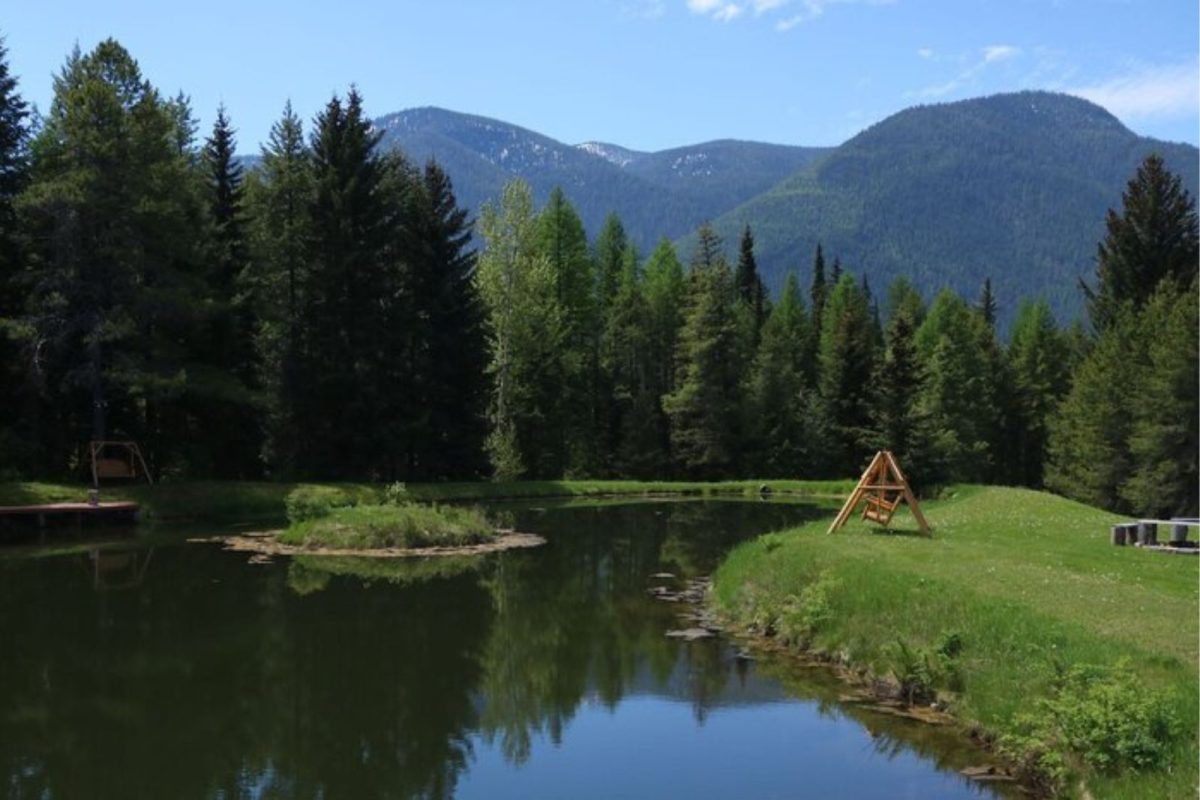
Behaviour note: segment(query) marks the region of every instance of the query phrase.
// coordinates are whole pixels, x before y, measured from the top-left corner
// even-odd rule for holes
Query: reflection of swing
[[[862,518],[887,527],[901,502],[907,502],[922,533],[930,536],[930,529],[901,469],[890,451],[881,450],[875,456],[827,532],[832,533],[843,526],[859,505],[865,501]]]
[[[118,590],[134,588],[140,585],[143,581],[153,553],[153,548],[146,550],[108,550],[100,548],[94,548],[87,553],[91,568],[93,587],[96,591]]]
[[[138,466],[148,483],[153,483],[150,473],[137,443],[132,441],[91,441],[90,446],[91,466],[94,486],[98,487],[101,479],[135,479],[139,477]]]

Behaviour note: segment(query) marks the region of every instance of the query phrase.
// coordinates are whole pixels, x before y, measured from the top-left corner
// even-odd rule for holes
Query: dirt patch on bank
[[[514,549],[532,548],[546,543],[544,538],[533,534],[503,531],[492,541],[470,545],[415,548],[390,548],[356,549],[296,546],[282,543],[278,540],[279,531],[265,531],[222,537],[189,538],[188,542],[220,543],[228,550],[251,553],[262,556],[321,556],[381,558],[405,558],[474,555],[479,555]]]

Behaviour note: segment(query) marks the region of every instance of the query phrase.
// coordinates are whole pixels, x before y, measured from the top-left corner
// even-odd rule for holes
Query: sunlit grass
[[[897,517],[897,530],[890,534],[857,519],[836,535],[826,535],[829,519],[745,544],[732,553],[716,574],[716,601],[736,617],[752,595],[780,603],[820,577],[834,580],[831,621],[812,636],[812,646],[887,674],[887,647],[899,640],[913,647],[931,648],[944,633],[958,632],[967,644],[961,659],[966,685],[954,701],[956,714],[997,734],[1009,731],[1015,714],[1051,692],[1057,665],[1089,664],[1110,667],[1124,656],[1133,664],[1129,680],[1172,692],[1188,732],[1172,772],[1139,778],[1092,776],[1089,784],[1097,797],[1196,796],[1198,619],[1198,559],[1110,546],[1109,527],[1119,517],[1048,494],[1019,489],[967,487],[923,508],[935,530],[933,539],[921,538],[907,513]]]

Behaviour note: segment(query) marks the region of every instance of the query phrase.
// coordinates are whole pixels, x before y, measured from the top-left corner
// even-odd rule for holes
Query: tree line
[[[995,334],[996,300],[988,280],[974,303],[946,289],[927,302],[905,277],[878,292],[817,245],[807,276],[790,273],[778,297],[770,298],[757,271],[753,231],[744,229],[733,260],[707,224],[685,262],[666,239],[643,258],[614,214],[592,240],[561,189],[538,209],[527,184],[515,179],[472,223],[436,162],[417,167],[397,152],[382,152],[356,90],[330,100],[307,131],[289,105],[273,128],[258,165],[245,173],[236,157],[233,126],[223,110],[201,142],[186,97],[164,97],[145,80],[127,51],[112,40],[68,57],[47,115],[33,124],[0,51],[0,304],[5,390],[0,400],[0,458],[12,475],[57,476],[78,468],[80,442],[106,436],[139,439],[163,476],[414,480],[591,477],[843,477],[857,474],[873,450],[887,446],[923,487],[961,481],[1043,486],[1105,507],[1148,513],[1195,513],[1197,502],[1197,228],[1194,202],[1156,156],[1147,159],[1127,186],[1121,211],[1110,211],[1093,282],[1084,286],[1091,324],[1059,328],[1044,299],[1022,301],[1007,343]]]

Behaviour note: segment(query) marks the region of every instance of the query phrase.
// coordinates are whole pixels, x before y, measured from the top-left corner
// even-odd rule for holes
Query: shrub
[[[954,691],[961,691],[963,680],[958,658],[965,646],[960,634],[953,631],[943,632],[932,650],[910,646],[901,640],[885,646],[883,652],[892,676],[898,684],[901,697],[910,704],[930,701],[935,698],[937,687],[943,686]]]
[[[285,498],[285,507],[288,520],[293,524],[307,520],[318,519],[328,516],[334,509],[354,505],[354,498],[348,493],[338,487],[311,485],[302,485],[292,490]]]
[[[1169,758],[1174,744],[1183,730],[1166,693],[1149,689],[1138,683],[1127,660],[1121,660],[1111,671],[1082,665],[1061,671],[1054,694],[1049,698],[1038,701],[1031,712],[1019,715],[1015,720],[1017,732],[1002,739],[1002,747],[1029,768],[1045,777],[1055,786],[1062,786],[1073,765],[1086,765],[1100,772],[1113,774],[1126,770],[1139,771],[1160,765]]]
[[[779,634],[789,644],[804,644],[810,641],[814,635],[833,619],[833,611],[829,595],[839,585],[836,580],[820,575],[816,580],[805,586],[798,596],[791,596],[785,603],[777,624]]]

